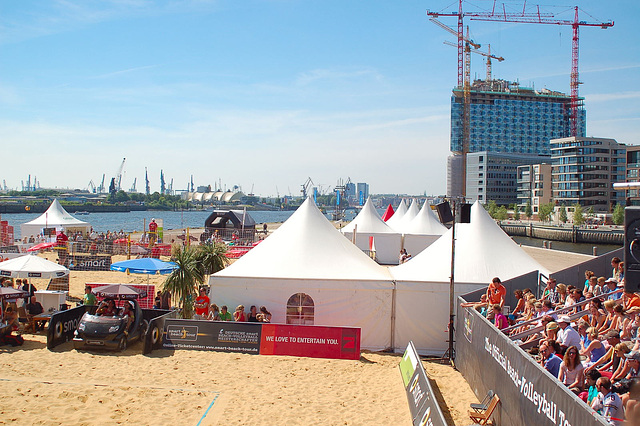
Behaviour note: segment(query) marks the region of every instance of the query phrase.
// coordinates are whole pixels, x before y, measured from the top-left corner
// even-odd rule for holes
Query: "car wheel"
[[[159,342],[160,338],[159,328],[155,325],[154,325],[151,331],[151,342],[154,346]]]
[[[120,351],[125,351],[127,348],[127,338],[123,336],[120,340],[119,343],[118,347]]]

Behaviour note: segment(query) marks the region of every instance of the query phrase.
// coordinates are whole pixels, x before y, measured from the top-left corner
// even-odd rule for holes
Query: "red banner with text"
[[[360,358],[360,328],[291,325],[279,324],[262,324],[262,330],[260,348],[260,355],[283,355],[322,358],[345,359],[352,359],[356,360]]]

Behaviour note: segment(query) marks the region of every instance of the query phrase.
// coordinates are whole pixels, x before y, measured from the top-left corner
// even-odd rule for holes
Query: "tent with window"
[[[388,269],[379,265],[342,235],[323,215],[309,197],[289,219],[260,244],[228,267],[212,275],[209,282],[211,300],[219,306],[226,305],[233,311],[237,305],[252,306],[265,306],[272,314],[272,322],[279,323],[361,327],[361,348],[376,350],[388,348],[391,342],[391,313],[393,284]]]
[[[442,355],[447,348],[447,336],[446,329],[449,318],[449,290],[451,271],[452,231],[450,228],[444,235],[416,256],[404,264],[389,268],[396,283],[394,340],[394,349],[404,350],[411,339],[421,354]],[[471,208],[471,223],[455,225],[455,297],[486,286],[497,275],[503,281],[535,271],[548,275],[548,271],[530,256],[501,229],[477,201]]]
[[[419,212],[409,224],[403,228],[404,236],[403,246],[411,256],[417,255],[443,235],[448,229],[440,222],[431,208],[428,200],[426,200],[422,208]]]
[[[46,212],[37,218],[27,223],[21,224],[21,237],[27,237],[42,234],[44,228],[51,229],[55,228],[56,231],[63,231],[67,234],[78,232],[85,234],[89,233],[91,229],[91,224],[80,220],[69,214],[55,198]],[[55,231],[51,234],[55,237]]]
[[[368,198],[364,206],[356,218],[340,230],[350,241],[354,241],[354,232],[356,246],[368,254],[370,247],[370,242],[372,238],[375,245],[375,253],[376,259],[380,264],[393,265],[397,265],[401,244],[401,234],[390,228],[382,219],[374,207],[370,197]]]

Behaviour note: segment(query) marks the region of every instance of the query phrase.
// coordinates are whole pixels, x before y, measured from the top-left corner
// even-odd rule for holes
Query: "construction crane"
[[[137,192],[136,189],[137,177],[135,177],[132,186],[130,189],[130,192],[133,193]]]
[[[96,193],[96,187],[93,181],[91,179],[88,184],[88,188],[92,193]]]
[[[469,53],[475,53],[483,56],[487,58],[486,63],[486,80],[491,82],[492,78],[492,64],[491,59],[495,59],[500,62],[505,61],[503,57],[491,54],[491,45],[487,44],[488,52],[484,52],[477,49],[471,49]],[[444,41],[443,44],[450,46],[457,47],[457,44],[448,41]]]
[[[493,7],[490,12],[463,12],[463,0],[459,0],[458,12],[446,13],[432,12],[427,9],[427,15],[432,17],[447,16],[456,16],[458,20],[458,84],[462,85],[463,51],[463,16],[468,16],[472,20],[520,23],[546,24],[557,25],[567,25],[572,27],[572,55],[570,81],[571,94],[570,115],[570,122],[571,136],[577,136],[578,111],[580,104],[578,87],[580,83],[578,70],[579,52],[579,26],[585,26],[599,27],[602,29],[606,29],[614,25],[613,21],[605,22],[588,22],[579,20],[579,8],[575,6],[574,20],[562,20],[554,19],[554,14],[541,12],[538,5],[535,13],[526,13],[526,1],[521,12],[515,13],[507,12],[506,6],[502,3],[502,10],[496,10],[496,1],[494,0]]]

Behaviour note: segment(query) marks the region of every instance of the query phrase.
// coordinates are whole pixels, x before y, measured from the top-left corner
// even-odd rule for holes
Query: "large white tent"
[[[388,269],[377,264],[339,232],[322,214],[311,199],[307,199],[289,219],[264,241],[228,267],[212,276],[209,281],[211,300],[220,306],[224,304],[232,310],[238,305],[265,305],[273,315],[272,322],[281,323],[295,323],[298,319],[295,314],[301,307],[293,304],[301,293],[308,304],[311,299],[313,304],[312,324],[318,325],[362,327],[361,347],[378,351],[389,347],[391,342],[391,315],[393,284]]]
[[[21,224],[21,237],[35,236],[41,233],[44,228],[54,228],[58,231],[62,230],[66,233],[79,231],[85,233],[90,232],[91,225],[72,216],[64,209],[57,199],[54,199],[47,211],[37,218],[27,223]]]
[[[390,268],[391,273],[396,283],[394,345],[395,350],[403,350],[411,339],[420,353],[433,354],[442,354],[447,348],[447,336],[446,329],[449,318],[449,285],[451,273],[452,230],[450,228],[443,236],[405,264]],[[548,275],[547,270],[525,253],[491,218],[477,201],[471,208],[471,224],[456,224],[455,267],[455,297],[487,285],[495,275],[506,281],[533,271],[539,271]]]
[[[417,255],[443,235],[448,230],[436,217],[431,208],[428,200],[425,200],[422,208],[410,223],[403,228],[404,236],[403,246],[411,256]]]
[[[353,241],[353,235],[355,231],[355,243],[357,247],[364,251],[368,251],[370,247],[369,243],[370,237],[373,237],[376,253],[377,260],[380,264],[393,265],[397,265],[401,246],[402,235],[395,231],[384,222],[374,207],[370,197],[356,218],[340,230],[350,241]]]

